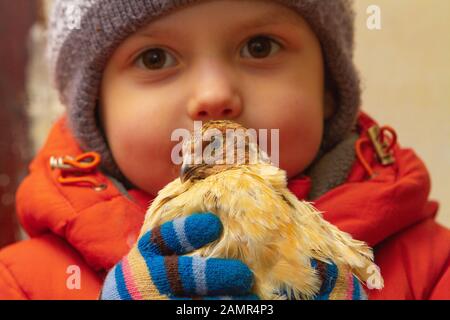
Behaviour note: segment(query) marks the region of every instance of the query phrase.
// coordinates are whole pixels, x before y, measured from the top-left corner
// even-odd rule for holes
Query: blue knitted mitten
[[[217,239],[222,231],[222,225],[218,217],[210,213],[198,213],[187,217],[174,220],[166,223],[148,232],[138,239],[137,243],[123,259],[109,271],[104,284],[100,298],[106,300],[144,300],[169,299],[259,299],[254,295],[250,294],[253,282],[253,275],[249,268],[239,260],[182,256]]]

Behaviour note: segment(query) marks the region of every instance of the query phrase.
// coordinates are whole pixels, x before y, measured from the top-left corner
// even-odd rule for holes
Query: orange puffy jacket
[[[106,184],[106,189],[98,191],[82,185],[64,185],[59,182],[60,170],[50,170],[49,157],[75,156],[82,153],[67,127],[64,116],[54,126],[45,145],[30,166],[31,173],[22,183],[17,194],[17,210],[20,222],[31,238],[3,248],[0,252],[0,299],[97,299],[107,270],[125,256],[134,243],[143,221],[146,208],[152,197],[138,190],[123,190],[111,179],[95,171],[88,176],[96,182]],[[356,160],[345,183],[327,192],[315,201],[316,207],[323,212],[326,219],[354,237],[367,242],[375,248],[375,257],[385,281],[385,287],[382,291],[369,290],[369,299],[450,299],[450,231],[433,221],[439,204],[428,200],[430,188],[430,178],[425,166],[411,149],[403,149],[397,144],[393,149],[395,164],[382,167],[378,162],[372,145],[366,143],[361,146],[361,154],[377,175],[369,180],[361,161]],[[289,188],[300,198],[305,198],[311,186],[311,179],[304,177],[289,180]],[[364,113],[360,113],[358,120],[359,134],[363,137],[375,122]]]

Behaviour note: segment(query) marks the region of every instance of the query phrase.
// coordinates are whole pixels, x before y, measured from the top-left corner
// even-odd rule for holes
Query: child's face
[[[154,195],[166,184],[178,176],[180,167],[171,161],[172,148],[179,142],[171,142],[171,133],[178,128],[193,129],[193,122],[214,119],[232,119],[250,129],[280,129],[280,167],[287,171],[289,177],[299,174],[312,162],[319,148],[322,136],[324,116],[332,112],[324,107],[324,66],[320,43],[306,22],[294,11],[273,1],[235,1],[218,0],[197,3],[160,18],[134,34],[122,43],[110,59],[104,73],[101,90],[101,118],[110,148],[117,164],[128,179],[138,187]]]

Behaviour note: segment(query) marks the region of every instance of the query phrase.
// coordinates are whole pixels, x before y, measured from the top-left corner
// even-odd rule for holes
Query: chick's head
[[[201,131],[192,133],[189,139],[184,142],[182,147],[183,161],[180,173],[180,178],[182,182],[186,181],[190,179],[195,180],[204,179],[209,176],[227,170],[246,165],[252,165],[258,163],[271,163],[266,153],[258,147],[258,137],[256,130],[247,128],[233,121],[225,120],[212,120],[203,124]]]

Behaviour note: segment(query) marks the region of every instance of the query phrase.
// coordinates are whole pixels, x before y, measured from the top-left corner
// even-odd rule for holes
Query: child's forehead
[[[166,14],[148,23],[139,31],[156,33],[157,32],[166,32],[170,33],[172,27],[178,26],[185,30],[189,30],[189,25],[206,21],[211,26],[217,23],[225,24],[230,27],[235,26],[245,30],[251,28],[255,28],[272,25],[288,24],[294,27],[299,27],[304,26],[304,21],[300,15],[293,9],[284,4],[272,0],[234,1],[225,1],[215,0],[210,1],[195,3]],[[209,19],[199,19],[199,17],[205,17],[206,15]],[[235,14],[229,15],[232,10]]]

